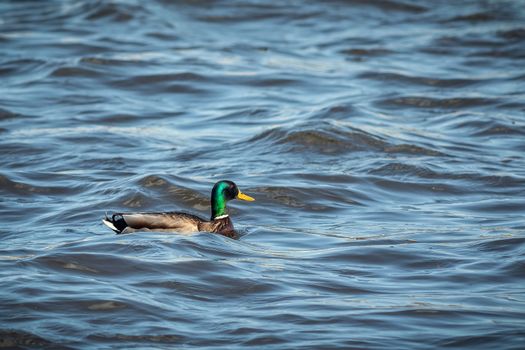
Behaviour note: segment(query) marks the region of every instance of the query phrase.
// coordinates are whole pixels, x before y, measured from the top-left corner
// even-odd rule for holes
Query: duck
[[[102,222],[117,234],[125,234],[140,231],[152,231],[161,232],[184,233],[204,232],[217,233],[232,238],[236,236],[232,222],[226,210],[226,203],[231,200],[236,199],[246,201],[254,201],[255,199],[241,192],[234,182],[227,180],[221,180],[214,184],[211,193],[211,216],[210,220],[206,220],[198,216],[182,212],[148,212],[114,213],[110,216],[106,215]]]

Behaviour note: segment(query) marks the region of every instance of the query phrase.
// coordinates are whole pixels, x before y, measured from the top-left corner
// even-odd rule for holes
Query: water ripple
[[[140,348],[236,349],[245,347],[334,349],[451,348],[522,349],[523,343],[525,192],[525,127],[523,94],[524,14],[522,3],[508,0],[426,3],[409,0],[369,0],[289,2],[231,1],[69,1],[56,2],[0,1],[0,165],[0,347],[61,349]],[[233,179],[255,202],[229,201],[228,211],[239,234],[235,239],[203,232],[189,235],[152,232],[116,235],[100,222],[106,211],[182,211],[209,217],[211,186],[220,179]]]

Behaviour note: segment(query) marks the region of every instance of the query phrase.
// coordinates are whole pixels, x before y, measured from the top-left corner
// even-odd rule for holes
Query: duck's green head
[[[216,183],[212,189],[211,198],[211,204],[212,212],[211,219],[213,220],[217,218],[222,216],[227,215],[226,210],[226,202],[233,199],[238,199],[248,201],[254,201],[254,198],[242,193],[234,182],[226,180],[223,180]]]

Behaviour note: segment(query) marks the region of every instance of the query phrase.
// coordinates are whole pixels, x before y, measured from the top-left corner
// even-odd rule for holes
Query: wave
[[[295,125],[291,128],[287,127],[279,127],[264,131],[244,142],[248,144],[264,144],[272,146],[283,151],[295,153],[312,152],[323,154],[332,155],[359,152],[374,152],[392,154],[409,154],[427,156],[445,156],[442,152],[417,145],[402,143],[389,142],[384,137],[371,134],[355,127],[346,126],[333,124],[328,122],[323,122],[312,127],[309,125]]]
[[[74,349],[48,340],[32,333],[25,331],[5,329],[0,329],[0,346],[4,348],[14,349],[25,348],[55,349],[60,350],[65,350]]]
[[[399,73],[381,72],[364,72],[357,77],[384,82],[393,83],[410,84],[418,86],[427,86],[445,88],[458,88],[477,84],[485,81],[477,79],[466,79],[458,78],[454,79],[448,78],[435,78],[419,76],[413,76]]]
[[[406,96],[402,97],[388,98],[377,100],[376,104],[384,108],[410,108],[412,107],[425,109],[430,108],[442,109],[482,107],[494,105],[500,101],[498,99],[490,98],[476,98],[466,97],[444,98],[433,98],[418,96]]]

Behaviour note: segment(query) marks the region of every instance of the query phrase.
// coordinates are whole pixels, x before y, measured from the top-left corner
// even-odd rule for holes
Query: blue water
[[[441,349],[446,348],[523,349],[525,342],[525,5],[524,1],[412,1],[408,0],[288,1],[2,1],[0,9],[0,347],[20,349],[248,349]],[[117,236],[100,222],[106,211],[184,211],[208,218],[210,189],[220,179],[231,179],[256,202],[231,201],[229,211],[239,236],[237,240],[207,232],[190,235],[145,232]]]

